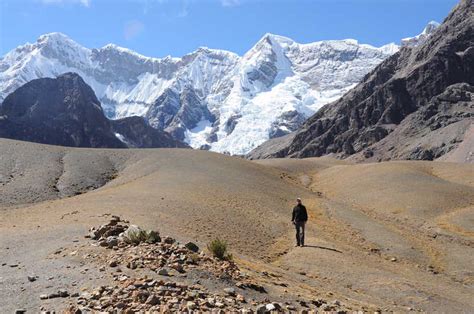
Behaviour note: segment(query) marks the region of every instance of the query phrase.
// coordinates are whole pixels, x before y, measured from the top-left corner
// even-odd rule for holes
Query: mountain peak
[[[63,60],[67,63],[67,60],[81,60],[88,57],[86,56],[90,53],[90,49],[84,47],[66,35],[62,33],[58,32],[53,32],[42,35],[38,38],[36,42],[31,45],[31,49],[39,49],[44,56],[54,57]]]
[[[63,33],[59,32],[50,32],[52,33],[48,33],[41,35],[38,39],[38,41],[51,40],[71,40],[68,36]]]
[[[401,40],[401,46],[404,47],[414,47],[419,45],[427,39],[440,25],[441,24],[435,21],[430,21],[419,35],[412,37],[405,38]]]
[[[422,34],[423,34],[427,35],[432,33],[434,30],[440,26],[440,23],[439,23],[435,21],[430,21],[427,25],[423,30]]]
[[[42,45],[61,45],[66,44],[74,46],[80,46],[76,42],[66,35],[62,33],[58,32],[53,32],[51,33],[43,34],[37,39],[36,43]]]
[[[296,42],[293,41],[293,40],[287,37],[270,33],[266,33],[259,41],[259,43],[262,42],[268,42],[272,44],[277,44],[281,45],[283,44],[290,45]]]

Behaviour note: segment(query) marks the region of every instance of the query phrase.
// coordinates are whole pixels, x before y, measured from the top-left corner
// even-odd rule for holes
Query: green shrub
[[[218,238],[216,238],[208,244],[207,248],[213,255],[215,257],[222,260],[232,260],[232,255],[227,252],[227,242]]]
[[[134,244],[136,245],[142,242],[153,243],[160,242],[161,240],[159,235],[158,232],[157,232],[150,230],[145,230],[135,225],[131,225],[122,235],[123,240],[127,243]]]
[[[161,239],[158,232],[152,230],[149,230],[145,231],[145,240],[146,242],[151,244],[159,242],[161,242]]]

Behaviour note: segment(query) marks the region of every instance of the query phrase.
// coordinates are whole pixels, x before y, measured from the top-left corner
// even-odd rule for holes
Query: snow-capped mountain
[[[379,48],[359,43],[352,39],[324,41],[307,44],[300,44],[281,36],[266,34],[255,46],[242,56],[227,51],[202,48],[180,58],[150,58],[112,44],[96,49],[87,49],[59,32],[41,36],[35,43],[19,46],[0,59],[0,101],[24,83],[40,77],[55,77],[66,72],[76,72],[93,88],[108,117],[116,119],[134,115],[144,116],[153,127],[168,131],[178,139],[184,140],[193,147],[234,154],[245,154],[268,139],[286,134],[298,128],[304,120],[325,104],[337,99],[357,83],[371,70],[383,60],[397,51],[399,47],[392,43]]]
[[[410,37],[402,39],[401,42],[401,46],[404,47],[412,47],[420,45],[423,41],[424,42],[440,25],[441,24],[435,21],[430,21],[428,24],[420,34],[414,37]]]

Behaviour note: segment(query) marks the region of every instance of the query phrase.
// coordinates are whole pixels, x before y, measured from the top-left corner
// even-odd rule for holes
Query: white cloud
[[[144,31],[145,27],[145,26],[141,21],[135,20],[131,20],[126,23],[124,27],[124,37],[127,41],[128,40],[132,39]]]
[[[51,5],[72,4],[78,4],[82,5],[86,7],[89,7],[91,3],[91,0],[40,0],[42,4]]]
[[[220,0],[220,1],[222,5],[222,6],[227,7],[237,6],[241,4],[240,0]]]

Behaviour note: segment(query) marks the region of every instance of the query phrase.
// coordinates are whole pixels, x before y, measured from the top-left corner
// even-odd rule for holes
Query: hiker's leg
[[[300,243],[300,233],[299,224],[297,223],[295,223],[296,235],[297,244],[299,247]]]
[[[301,227],[300,242],[301,246],[304,246],[305,232],[305,222],[303,222],[302,224],[301,222]]]

